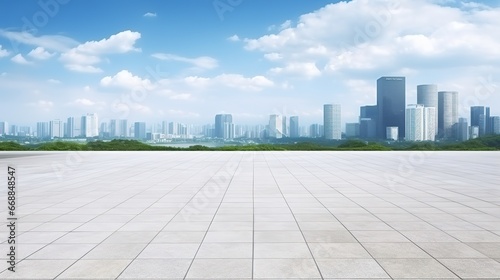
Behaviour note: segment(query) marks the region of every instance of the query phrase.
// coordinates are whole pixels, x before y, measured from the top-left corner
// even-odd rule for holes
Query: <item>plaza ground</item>
[[[1,279],[299,279],[500,279],[500,152],[340,152],[24,152],[0,153],[2,190],[0,203]],[[17,196],[16,273],[7,270],[7,169],[9,164],[16,168]]]

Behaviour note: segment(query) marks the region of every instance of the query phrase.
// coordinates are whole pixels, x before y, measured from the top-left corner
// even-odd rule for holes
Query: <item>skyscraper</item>
[[[468,123],[466,118],[459,118],[457,129],[457,140],[461,141],[465,141],[469,139],[469,134]]]
[[[49,136],[52,138],[60,138],[64,136],[64,129],[63,122],[60,120],[54,120],[49,122]]]
[[[386,133],[386,127],[394,126],[398,126],[398,133],[400,138],[405,138],[405,108],[406,104],[405,91],[405,77],[382,77],[377,80],[377,106],[378,110],[377,123],[377,134],[379,139],[385,139]]]
[[[340,140],[342,135],[341,128],[341,106],[338,104],[324,104],[324,135],[325,139],[331,139]]]
[[[230,128],[232,125],[232,115],[230,114],[217,114],[215,117],[215,136],[216,138],[225,139],[229,139],[234,137],[234,131],[233,134],[232,136],[230,132]]]
[[[71,138],[75,137],[74,133],[75,125],[75,121],[74,117],[68,117],[67,119],[65,132],[64,133],[65,137]]]
[[[118,135],[120,137],[129,137],[128,129],[129,131],[128,122],[126,119],[121,119],[123,120],[119,120],[119,124]]]
[[[8,122],[0,122],[0,135],[9,135],[9,131]]]
[[[410,141],[434,141],[436,133],[435,132],[435,107],[425,107],[421,104],[408,105],[406,110],[405,129],[405,140]]]
[[[428,85],[418,85],[417,88],[417,104],[421,104],[425,107],[434,107],[435,109],[436,115],[437,117],[439,113],[438,112],[438,92],[437,85],[432,84]],[[438,126],[438,119],[436,116],[435,120],[435,128],[439,127]],[[436,130],[436,135],[438,132],[436,128]]]
[[[85,117],[85,137],[95,137],[99,136],[99,125],[98,118],[97,114],[93,113],[94,114],[87,114]]]
[[[415,104],[413,105],[408,105],[408,108],[406,109],[405,130],[405,141],[422,141],[424,138],[424,106],[419,104]]]
[[[36,134],[38,138],[46,138],[50,136],[49,129],[49,123],[47,122],[37,122],[37,132]]]
[[[361,106],[360,108],[359,125],[360,123],[359,130],[359,134],[360,138],[365,139],[372,139],[377,137],[377,121],[378,109],[376,105],[369,105],[365,106]]]
[[[290,119],[290,137],[292,138],[296,138],[300,137],[299,124],[299,117],[297,116],[291,116]]]
[[[490,113],[490,107],[485,107],[485,134],[487,135],[492,134],[492,119]]]
[[[135,122],[134,125],[134,137],[135,139],[144,140],[146,139],[146,123],[144,122]]]
[[[500,116],[494,116],[490,118],[492,119],[491,120],[492,134],[496,134],[496,135],[500,134]]]
[[[471,116],[470,117],[471,126],[476,126],[480,129],[479,130],[478,136],[480,137],[484,135],[485,133],[485,125],[486,127],[485,120],[485,110],[484,106],[472,106],[470,109]]]
[[[282,133],[283,125],[282,116],[280,115],[270,115],[269,126],[269,134],[268,132],[269,138],[282,138],[283,136],[283,131]]]
[[[360,124],[358,123],[346,123],[346,131],[345,133],[346,137],[359,137],[360,133]]]
[[[456,128],[458,121],[458,92],[452,91],[439,91],[438,94],[438,134],[439,138],[452,139],[456,137]]]

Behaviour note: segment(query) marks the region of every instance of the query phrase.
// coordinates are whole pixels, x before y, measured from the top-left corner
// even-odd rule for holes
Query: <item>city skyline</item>
[[[100,120],[127,119],[152,123],[166,120],[200,125],[213,122],[213,115],[231,113],[236,124],[267,124],[269,115],[300,116],[300,124],[322,123],[322,104],[340,104],[342,108],[342,131],[347,123],[358,122],[359,107],[377,103],[376,79],[382,76],[406,76],[406,105],[417,103],[417,85],[436,84],[438,91],[459,91],[458,117],[469,117],[470,106],[491,106],[491,115],[500,115],[498,77],[500,73],[499,39],[492,35],[499,25],[500,11],[498,3],[445,1],[351,1],[302,1],[297,3],[252,1],[208,1],[129,2],[125,6],[113,0],[98,4],[79,1],[54,1],[20,3],[5,0],[0,5],[9,5],[9,13],[0,19],[0,90],[4,107],[0,120],[24,126],[33,125],[39,120],[48,121],[97,113]],[[420,16],[416,23],[409,20],[414,13]],[[86,16],[91,9],[94,15],[91,23]],[[113,8],[113,16],[107,12]]]

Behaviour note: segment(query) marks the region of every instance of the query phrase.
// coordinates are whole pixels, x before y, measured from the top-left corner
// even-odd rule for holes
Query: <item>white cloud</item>
[[[99,68],[89,65],[70,64],[65,65],[65,67],[69,70],[76,72],[87,73],[99,73],[103,72],[103,70]]]
[[[148,12],[143,15],[145,17],[152,18],[157,17],[157,14],[156,13]]]
[[[127,70],[123,70],[112,76],[107,76],[101,79],[100,84],[105,87],[112,87],[123,88],[131,90],[138,89],[153,90],[154,86],[149,79],[143,79],[137,76],[135,76]]]
[[[264,56],[267,60],[274,61],[280,60],[283,59],[283,56],[279,53],[272,52],[274,53],[270,53],[264,54]]]
[[[286,29],[291,27],[291,22],[292,24],[291,20],[287,20],[281,24],[280,27],[281,30]]]
[[[49,111],[54,105],[55,104],[51,101],[43,100],[39,100],[39,101],[31,103],[28,103],[29,106],[36,107],[45,111]]]
[[[222,74],[214,78],[214,82],[221,86],[225,86],[247,91],[260,91],[264,88],[271,87],[275,84],[270,80],[263,76],[256,76],[249,78],[243,76],[238,74]]]
[[[61,84],[61,81],[56,79],[48,79],[47,82],[53,84]]]
[[[216,59],[207,56],[203,56],[195,58],[189,58],[171,54],[160,53],[156,53],[151,56],[160,60],[164,60],[169,61],[169,60],[182,62],[191,64],[197,68],[202,69],[212,69],[218,67],[218,63]]]
[[[22,55],[23,54],[17,54],[17,55],[11,58],[11,62],[12,61],[18,64],[27,65],[32,64],[32,62],[26,60]]]
[[[59,35],[45,35],[37,37],[28,32],[19,32],[7,31],[3,29],[0,29],[0,36],[8,39],[15,43],[22,44],[30,45],[44,48],[49,50],[60,51],[60,52],[69,50],[72,46],[78,45],[78,42],[71,38]]]
[[[61,55],[60,59],[65,65],[67,69],[78,72],[91,73],[96,73],[103,71],[95,65],[101,62],[101,56],[108,54],[120,54],[135,51],[142,51],[134,46],[136,42],[141,37],[140,33],[127,30],[111,36],[109,38],[98,41],[89,41],[65,52]]]
[[[0,58],[5,57],[11,54],[10,53],[10,52],[5,49],[4,50],[1,44],[0,47]]]
[[[296,69],[306,66],[303,76],[317,76],[319,71],[327,71],[331,73],[341,73],[345,71],[356,71],[360,72],[378,69],[396,69],[417,67],[422,68],[466,66],[470,67],[500,63],[500,37],[490,35],[496,34],[500,25],[500,8],[493,8],[486,5],[472,2],[462,2],[461,6],[471,8],[463,10],[459,7],[438,5],[434,0],[418,1],[402,0],[398,1],[388,0],[355,0],[330,4],[316,11],[300,16],[296,25],[292,26],[291,22],[281,23],[281,30],[256,38],[244,38],[245,50],[262,52],[267,61],[285,61],[285,66],[273,67],[272,73],[297,73]],[[313,67],[312,62],[319,67]]]
[[[316,64],[312,62],[302,63],[295,62],[293,63],[288,64],[284,67],[279,67],[273,68],[269,71],[274,74],[288,74],[300,76],[304,76],[308,78],[311,78],[316,77],[321,75],[321,71],[317,68]]]
[[[73,103],[76,105],[88,106],[92,106],[96,104],[96,103],[88,99],[82,98],[80,99],[76,99]]]
[[[231,36],[226,39],[233,42],[237,42],[241,40],[240,39],[238,35],[235,34]]]
[[[29,56],[35,59],[41,60],[45,60],[50,58],[56,54],[54,53],[50,53],[47,51],[42,47],[37,47],[28,53],[28,57]]]

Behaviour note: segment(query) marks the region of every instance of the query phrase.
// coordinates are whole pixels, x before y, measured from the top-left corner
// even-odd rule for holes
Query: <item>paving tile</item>
[[[16,271],[12,272],[7,270],[1,273],[0,274],[0,279],[53,279],[65,269],[71,265],[75,261],[69,260],[25,260],[20,262],[16,266]],[[8,267],[4,267],[5,270]]]
[[[118,279],[183,279],[187,272],[192,260],[188,259],[135,259],[122,273]]]
[[[204,240],[204,242],[252,242],[253,236],[253,232],[251,231],[209,231],[206,236]]]
[[[400,233],[396,231],[351,231],[352,235],[361,243],[386,243],[407,242],[411,242],[407,238]]]
[[[254,258],[280,259],[289,258],[297,258],[299,259],[312,258],[311,254],[306,244],[307,243],[254,243]]]
[[[317,259],[329,259],[327,258],[345,259],[352,258],[352,259],[359,258],[357,259],[366,258],[371,258],[367,251],[358,243],[310,243],[309,246],[313,255]]]
[[[472,248],[487,256],[487,257],[494,258],[500,258],[500,243],[496,243],[487,242],[483,243],[464,243],[466,244]]]
[[[429,254],[435,258],[487,258],[487,256],[474,249],[466,244],[462,243],[434,243],[428,242],[430,243],[418,243],[417,245],[427,252]]]
[[[243,258],[245,259],[252,258],[253,253],[252,250],[252,243],[242,243],[229,242],[225,243],[203,243],[200,248],[195,258],[208,259],[206,258],[227,259],[239,259]]]
[[[100,279],[113,279],[119,276],[119,275],[127,266],[132,260],[79,260],[61,274],[57,279]]]
[[[384,258],[392,259],[401,258],[407,258],[405,259],[414,258],[430,258],[432,257],[413,243],[364,243],[363,246],[373,257],[377,259]]]
[[[147,245],[137,258],[144,259],[148,259],[159,258],[163,259],[168,258],[194,258],[195,254],[199,247],[199,244],[191,244],[188,243],[184,244],[151,244]]]
[[[308,243],[356,243],[357,241],[349,231],[345,230],[328,231],[324,230],[313,230],[311,231],[302,231]]]
[[[319,271],[316,265],[312,259],[254,259],[254,279],[293,279],[297,278],[308,279],[312,279],[316,278],[321,279]]]
[[[186,279],[252,279],[252,259],[200,259],[196,258],[193,262],[188,272]]]
[[[50,260],[78,260],[93,249],[97,244],[87,244],[79,243],[77,244],[49,244],[28,257],[28,259],[43,260],[49,259]],[[21,248],[25,246],[24,244]]]
[[[384,269],[392,278],[413,278],[417,279],[428,278],[455,278],[455,275],[448,269],[435,260],[433,259],[377,259],[378,262]]]
[[[125,243],[104,243],[100,244],[94,248],[89,253],[85,255],[83,259],[97,260],[104,259],[117,259],[115,260],[124,259],[135,259],[139,254],[146,246],[146,244],[134,243],[129,244]]]
[[[498,279],[500,275],[500,263],[491,259],[439,259],[439,261],[455,273],[462,278],[493,278]]]
[[[361,278],[370,279],[381,279],[379,278],[385,279],[389,277],[375,260],[371,259],[316,259],[322,275],[325,279],[363,279]]]
[[[166,231],[162,231],[157,234],[155,238],[150,242],[155,243],[201,243],[205,236],[206,232],[202,231],[188,231],[184,232],[180,231],[171,231],[173,232]]]
[[[255,231],[254,234],[254,242],[260,243],[261,242],[270,243],[274,242],[278,243],[285,242],[292,243],[301,242],[305,242],[304,238],[301,231],[295,230],[297,231]]]

